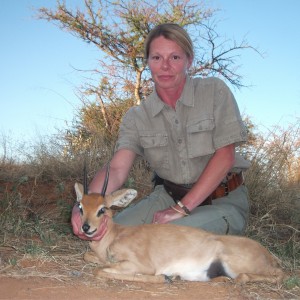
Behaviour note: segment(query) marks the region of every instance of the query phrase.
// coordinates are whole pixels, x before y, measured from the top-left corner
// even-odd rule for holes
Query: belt
[[[227,196],[231,192],[244,183],[244,179],[243,172],[238,173],[228,173],[225,180],[211,193],[211,195],[206,198],[199,206],[212,204],[212,200],[223,197]],[[167,193],[173,198],[175,202],[179,201],[189,192],[193,185],[193,184],[180,185],[167,180],[163,180],[163,185]]]

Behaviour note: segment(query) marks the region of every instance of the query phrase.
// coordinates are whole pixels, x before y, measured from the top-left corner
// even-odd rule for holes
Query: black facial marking
[[[223,276],[230,277],[226,272],[222,264],[219,260],[212,262],[207,271],[207,276],[211,279],[216,277]]]

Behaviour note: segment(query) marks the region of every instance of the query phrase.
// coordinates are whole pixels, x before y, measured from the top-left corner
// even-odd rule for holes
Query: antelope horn
[[[109,170],[110,166],[108,162],[106,169],[106,174],[105,179],[102,190],[101,195],[102,196],[104,197],[106,192],[107,187],[109,178]]]
[[[84,164],[84,172],[83,170],[84,174],[83,173],[84,177],[83,180],[84,194],[88,194],[88,189],[87,178],[87,174],[86,161]]]

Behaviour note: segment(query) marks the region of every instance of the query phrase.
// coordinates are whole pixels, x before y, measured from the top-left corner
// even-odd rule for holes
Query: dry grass
[[[300,171],[300,143],[299,138],[300,134],[299,123],[284,131],[279,128],[272,132],[266,137],[258,136],[256,141],[253,146],[248,148],[252,150],[248,155],[251,159],[251,166],[246,175],[246,184],[248,188],[251,201],[251,212],[247,234],[251,237],[259,241],[271,251],[282,259],[285,267],[290,270],[300,269]]]

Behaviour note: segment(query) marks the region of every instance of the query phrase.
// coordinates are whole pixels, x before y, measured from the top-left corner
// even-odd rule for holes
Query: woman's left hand
[[[155,223],[164,224],[180,218],[184,217],[184,215],[176,211],[170,207],[171,208],[163,209],[165,210],[158,211],[154,214],[152,223]]]

